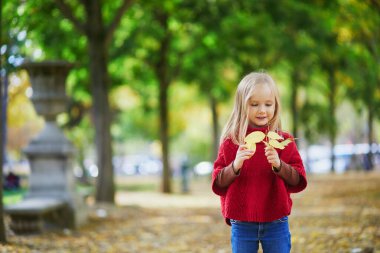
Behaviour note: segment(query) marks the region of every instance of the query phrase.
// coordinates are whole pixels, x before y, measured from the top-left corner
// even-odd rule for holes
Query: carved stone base
[[[26,199],[16,204],[7,206],[5,208],[5,213],[9,215],[11,220],[10,226],[11,230],[17,234],[34,233],[39,232],[44,232],[48,230],[65,228],[66,226],[71,228],[72,224],[65,224],[67,221],[67,210],[68,206],[64,203],[66,202],[56,199],[37,198],[33,199]]]

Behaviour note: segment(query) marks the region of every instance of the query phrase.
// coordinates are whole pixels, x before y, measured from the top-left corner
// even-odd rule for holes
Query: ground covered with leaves
[[[209,179],[193,179],[190,193],[185,195],[177,193],[169,195],[150,191],[137,192],[133,191],[120,191],[117,195],[117,206],[93,204],[89,208],[90,217],[87,223],[75,231],[66,230],[35,235],[15,235],[8,231],[8,245],[0,245],[0,252],[131,252],[230,252],[230,231],[220,214],[218,198],[210,192]],[[304,192],[292,196],[294,201],[293,212],[290,217],[290,222],[292,237],[292,252],[299,253],[347,252],[349,253],[380,252],[380,172],[354,173],[339,175],[321,175],[309,176],[309,186]]]

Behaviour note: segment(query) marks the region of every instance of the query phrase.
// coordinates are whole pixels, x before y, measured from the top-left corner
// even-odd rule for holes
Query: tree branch
[[[112,21],[106,29],[106,44],[108,45],[111,40],[111,39],[123,16],[126,11],[132,4],[134,0],[124,0],[122,4],[117,11]]]
[[[64,17],[71,21],[76,29],[79,30],[80,33],[85,34],[86,34],[86,30],[84,24],[78,19],[73,15],[73,12],[70,6],[63,1],[65,0],[55,0],[59,10],[60,10]]]

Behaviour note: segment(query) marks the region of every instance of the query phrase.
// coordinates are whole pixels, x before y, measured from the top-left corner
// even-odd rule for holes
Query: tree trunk
[[[99,172],[97,180],[96,200],[102,202],[107,202],[114,203],[114,176],[112,162],[112,152],[110,126],[111,120],[108,95],[108,71],[107,67],[108,61],[106,43],[106,37],[101,12],[101,7],[99,1],[88,1],[86,8],[88,17],[87,30],[88,46],[90,77],[93,100],[93,117],[95,124],[96,152],[97,158],[97,163]]]
[[[210,105],[212,117],[212,141],[213,145],[212,156],[211,160],[214,161],[216,160],[217,155],[219,147],[219,133],[218,118],[217,105],[217,101],[215,97],[211,94],[210,95]]]
[[[298,84],[300,80],[299,81],[298,73],[297,69],[295,70],[294,70],[291,77],[292,77],[291,86],[291,102],[290,100],[291,105],[292,123],[293,128],[292,132],[293,136],[298,137],[298,109],[297,105],[298,95]],[[298,139],[296,139],[296,142],[298,142]]]
[[[5,74],[4,76],[2,92],[3,92],[2,99],[3,102],[2,107],[2,113],[1,122],[3,129],[2,131],[3,135],[3,139],[1,143],[3,147],[2,156],[3,154],[3,163],[7,163],[8,162],[7,145],[8,127],[7,129],[7,112],[9,97],[8,99],[9,79],[9,72],[5,70]]]
[[[334,69],[330,68],[328,71],[329,86],[330,86],[329,94],[328,99],[329,97],[329,117],[330,121],[329,128],[329,137],[331,145],[331,154],[330,158],[331,162],[331,168],[330,170],[333,174],[335,171],[335,158],[334,149],[336,142],[336,120],[335,115],[336,105],[335,96],[336,98],[337,87],[335,78],[334,74]]]
[[[169,125],[168,102],[168,92],[170,81],[168,73],[168,56],[170,41],[170,35],[168,29],[168,17],[166,13],[158,12],[156,14],[156,19],[160,24],[165,34],[161,41],[158,61],[155,67],[156,76],[157,76],[159,84],[159,109],[160,131],[160,137],[162,148],[162,160],[163,164],[162,185],[162,192],[167,193],[172,193],[171,180],[171,170],[169,160]]]
[[[4,148],[2,144],[5,137],[4,134],[4,128],[3,124],[0,124],[0,176],[0,226],[0,242],[2,243],[6,243],[6,233],[4,221],[3,202],[3,152]],[[3,116],[3,79],[1,75],[0,77],[0,118],[4,117]]]
[[[169,123],[168,110],[168,85],[160,78],[159,104],[160,108],[159,107],[160,123],[160,137],[162,145],[162,160],[163,164],[162,187],[162,191],[165,193],[172,193],[171,184],[171,170],[169,160],[169,128],[168,121]]]
[[[95,135],[97,162],[99,172],[97,181],[96,200],[101,201],[114,203],[114,175],[112,161],[112,144],[110,129],[111,123],[111,119],[108,96],[108,85],[109,79],[108,68],[108,46],[112,39],[114,32],[120,23],[123,15],[133,2],[132,0],[123,0],[119,8],[115,11],[112,22],[105,26],[102,15],[102,0],[82,0],[81,2],[85,8],[86,16],[83,23],[83,18],[77,18],[74,14],[73,8],[63,0],[54,0],[63,15],[74,25],[79,32],[86,36],[89,59],[89,68],[93,106],[92,110],[95,126]]]
[[[371,102],[368,106],[368,123],[367,121],[368,129],[368,139],[369,151],[367,155],[368,161],[368,170],[373,170],[373,162],[372,145],[374,142],[373,127],[373,123],[374,119],[372,103]]]
[[[373,129],[375,108],[375,100],[373,95],[371,93],[369,100],[367,101],[368,119],[367,123],[368,127],[368,138],[369,152],[367,155],[368,162],[368,166],[367,169],[372,171],[374,167],[372,149],[372,144],[375,142],[374,137]],[[375,60],[379,65],[380,63],[380,59],[377,48],[378,42],[379,41],[374,39],[366,42],[365,45],[368,50],[373,56]],[[373,1],[372,7],[376,8],[380,11],[380,5],[378,4],[376,5]],[[370,77],[368,81],[368,83],[372,81]],[[376,74],[376,66],[374,70]],[[376,87],[376,83],[375,83],[374,83],[374,87]],[[375,78],[374,82],[376,82],[377,79]],[[375,89],[373,92],[377,91]],[[375,74],[375,76],[379,76],[377,75]],[[367,85],[371,85],[370,83]]]

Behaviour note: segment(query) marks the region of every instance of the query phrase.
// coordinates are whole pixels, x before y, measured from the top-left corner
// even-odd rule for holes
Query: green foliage
[[[301,112],[300,121],[304,122],[303,127],[304,125],[304,133],[306,138],[312,143],[318,143],[319,138],[321,137],[321,133],[328,131],[329,124],[328,109],[326,104],[320,103],[306,102],[303,106],[303,108]]]
[[[3,193],[3,197],[2,202],[3,200],[3,205],[7,205],[14,204],[22,200],[26,192],[26,189],[21,189],[17,190],[12,190],[8,191],[4,190]]]
[[[160,42],[166,34],[157,17],[168,15],[168,31],[170,42],[167,56],[168,65],[165,70],[170,80],[170,130],[171,146],[177,152],[189,153],[196,160],[211,159],[211,118],[209,100],[215,99],[221,124],[230,110],[222,110],[232,98],[240,76],[251,71],[264,69],[271,73],[280,73],[283,105],[284,111],[291,115],[298,115],[298,121],[294,122],[312,143],[325,135],[334,122],[329,105],[328,95],[333,93],[337,105],[344,100],[349,100],[364,110],[373,110],[380,119],[380,68],[378,27],[380,27],[379,6],[376,1],[365,0],[341,1],[233,1],[229,0],[213,1],[172,1],[136,1],[122,18],[120,26],[109,46],[110,99],[113,122],[112,135],[118,145],[136,139],[151,142],[159,139],[158,80],[153,69],[160,65],[159,57],[162,50]],[[71,140],[86,143],[81,148],[89,148],[93,139],[93,126],[91,113],[92,100],[88,69],[87,40],[58,10],[54,1],[37,0],[29,1],[7,1],[3,3],[2,44],[16,45],[17,55],[26,55],[31,59],[63,59],[77,63],[68,78],[67,92],[73,103],[82,109],[81,119],[74,120],[74,114],[67,113],[61,124],[72,123],[68,130]],[[122,1],[103,1],[103,18],[107,25]],[[86,18],[85,11],[79,1],[71,0],[66,2],[73,8],[75,17],[82,21]],[[339,87],[331,90],[328,70],[332,72]],[[20,41],[21,35],[26,30],[26,38]],[[42,55],[36,58],[38,49],[42,50]],[[293,105],[292,93],[297,96]],[[9,47],[7,53],[15,54]],[[2,59],[10,57],[3,54]]]
[[[380,118],[379,105],[380,107],[380,91],[379,87],[380,81],[380,39],[378,31],[380,24],[380,18],[378,14],[380,10],[380,5],[370,1],[351,1],[350,3],[346,3],[342,9],[340,20],[344,25],[340,33],[340,43],[348,48],[346,61],[347,69],[347,78],[346,86],[349,97],[361,108],[360,105],[364,104],[368,110],[372,110],[375,114],[377,118]]]
[[[25,56],[25,50],[22,46],[27,43],[26,32],[20,28],[20,19],[16,14],[16,18],[8,13],[20,13],[22,8],[18,8],[17,2],[7,1],[2,8],[1,24],[0,45],[1,51],[0,49],[1,64],[0,68],[3,72],[4,69],[8,74],[15,71],[17,67],[22,61]],[[3,13],[7,14],[9,15],[3,15]]]
[[[68,20],[63,18],[62,14],[60,12],[56,7],[54,1],[36,0],[31,1],[21,2],[19,8],[23,10],[19,12],[20,22],[19,26],[20,30],[24,30],[28,33],[27,38],[36,44],[43,47],[43,56],[39,59],[63,59],[74,62],[81,58],[81,61],[85,60],[85,51],[86,40],[76,31]],[[31,55],[30,55],[29,56],[32,60],[36,59]],[[80,10],[80,8],[75,8],[76,10]]]

